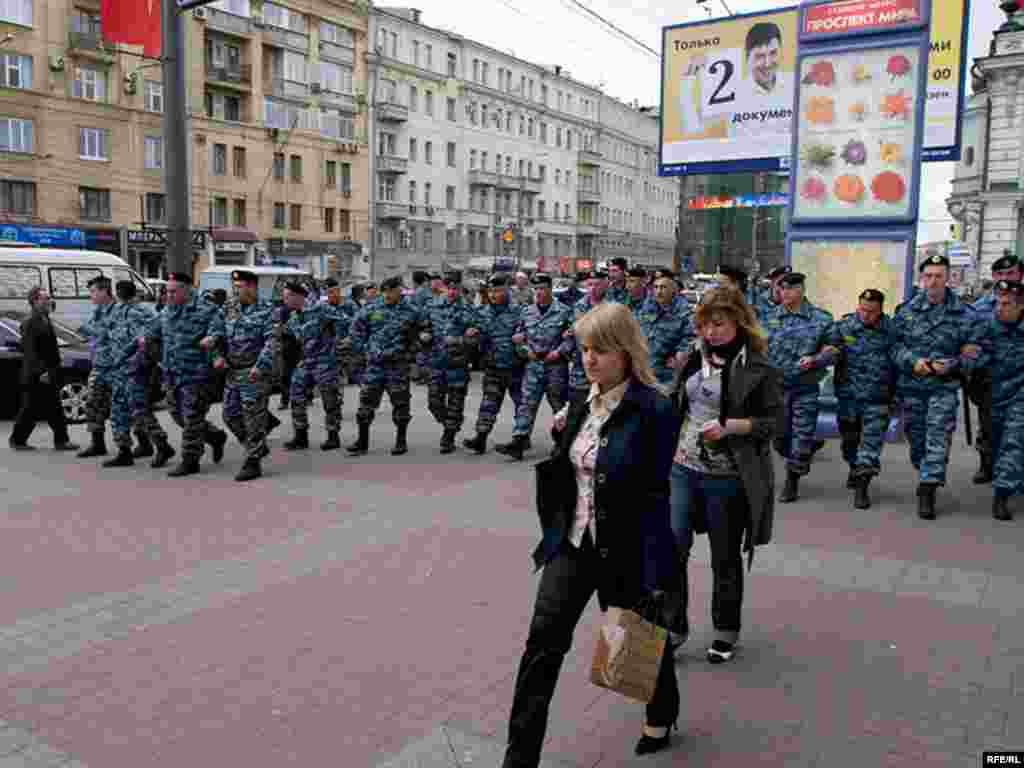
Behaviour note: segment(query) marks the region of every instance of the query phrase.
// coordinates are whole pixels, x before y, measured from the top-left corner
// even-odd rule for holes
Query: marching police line
[[[168,473],[176,478],[197,473],[206,444],[216,463],[223,459],[227,434],[207,421],[213,370],[226,369],[223,420],[246,452],[239,482],[261,477],[261,462],[269,453],[265,436],[281,423],[267,410],[273,380],[292,369],[282,387],[290,398],[294,433],[285,450],[308,450],[308,401],[315,388],[323,401],[327,436],[321,450],[339,450],[344,373],[358,361],[364,366],[356,419],[359,435],[346,449],[352,457],[369,452],[371,425],[386,391],[391,402],[395,436],[392,455],[406,454],[413,361],[428,387],[428,410],[441,427],[440,453],[451,454],[463,425],[472,358],[481,360],[483,394],[473,436],[462,441],[465,448],[483,455],[506,394],[516,407],[511,439],[494,449],[517,460],[527,452],[542,399],[558,414],[572,396],[588,389],[573,323],[602,301],[630,305],[647,339],[651,364],[661,385],[670,386],[695,340],[690,308],[670,270],[649,275],[617,258],[603,271],[578,276],[586,289],[580,299],[555,300],[549,275],[520,276],[514,285],[501,273],[487,280],[487,301],[476,306],[465,299],[459,273],[444,275],[442,297],[418,274],[416,293],[405,300],[400,277],[385,280],[363,306],[343,298],[336,280],[325,281],[326,300],[317,302],[302,283],[288,283],[283,292],[285,314],[257,298],[255,275],[240,269],[232,275],[237,297],[222,309],[192,292],[190,275],[169,275],[167,307],[158,315],[133,302],[129,284],[119,284],[117,304],[104,277],[89,284],[97,309],[83,330],[96,348],[87,411],[92,442],[79,456],[105,456],[104,423],[109,412],[118,453],[103,466],[131,466],[137,458],[153,456],[152,467],[164,467],[175,454],[152,411],[166,392],[172,417],[183,430],[180,463]],[[786,478],[779,501],[795,502],[816,450],[819,384],[829,367],[834,367],[842,452],[856,508],[870,507],[869,483],[881,472],[881,452],[891,416],[901,412],[912,463],[919,474],[918,514],[934,520],[937,489],[944,485],[961,390],[979,407],[980,469],[973,481],[994,484],[993,516],[1010,520],[1009,497],[1024,491],[1024,297],[1021,263],[1009,255],[993,265],[994,290],[973,305],[965,305],[947,285],[949,262],[934,256],[919,266],[919,292],[888,315],[884,295],[873,288],[862,291],[857,311],[837,320],[804,296],[805,277],[785,266],[770,272],[767,291],[748,286],[744,272],[723,266],[721,280],[742,291],[757,313],[769,343],[769,358],[782,376],[785,405],[774,446],[785,460]],[[132,451],[131,431],[139,443]]]

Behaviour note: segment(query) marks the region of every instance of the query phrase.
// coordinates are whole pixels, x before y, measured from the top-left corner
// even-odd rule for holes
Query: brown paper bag
[[[667,641],[667,630],[652,623],[633,611],[610,606],[601,625],[597,630],[595,648],[591,665],[590,680],[595,685],[615,691],[629,698],[645,703],[649,702],[654,694],[660,665]]]

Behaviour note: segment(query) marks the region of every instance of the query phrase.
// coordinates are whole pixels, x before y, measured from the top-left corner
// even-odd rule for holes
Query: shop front
[[[250,266],[256,264],[256,256],[255,251],[258,238],[254,233],[242,228],[220,228],[212,230],[211,237],[213,244],[213,266]]]
[[[126,259],[142,276],[148,279],[160,279],[165,277],[167,269],[166,259],[167,243],[167,230],[147,228],[145,229],[127,229],[127,245],[128,255]],[[201,262],[204,258],[207,246],[207,235],[205,231],[193,230],[191,234],[191,243],[194,263]]]

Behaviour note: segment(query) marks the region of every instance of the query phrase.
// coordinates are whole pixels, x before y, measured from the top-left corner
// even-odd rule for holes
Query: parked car
[[[81,423],[85,421],[85,402],[88,376],[91,370],[91,354],[86,340],[55,319],[53,323],[62,360],[62,386],[60,392],[60,400],[69,423]],[[23,355],[21,344],[20,325],[29,312],[17,310],[0,310],[0,380],[5,382],[3,390],[6,394],[0,398],[0,416],[11,419],[17,412],[21,398],[21,370]]]
[[[817,440],[839,439],[838,420],[838,399],[835,392],[833,376],[835,371],[830,368],[819,386],[819,413],[816,434]],[[900,443],[906,440],[901,418],[898,414],[891,417],[884,439],[885,443]]]

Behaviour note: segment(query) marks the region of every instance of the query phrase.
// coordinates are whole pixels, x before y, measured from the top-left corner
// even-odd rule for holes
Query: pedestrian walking
[[[88,379],[85,406],[87,428],[91,443],[78,454],[78,458],[89,458],[107,455],[105,439],[106,423],[111,413],[112,386],[116,368],[113,349],[110,339],[110,315],[115,307],[110,279],[101,275],[88,281],[87,286],[91,303],[94,308],[89,320],[79,328],[79,334],[88,339],[92,352],[92,368]]]
[[[670,385],[678,371],[684,366],[694,339],[691,309],[686,299],[676,294],[675,275],[670,270],[659,270],[655,273],[654,296],[645,301],[637,316],[649,350],[649,363],[659,383],[663,385]]]
[[[350,331],[353,317],[342,298],[342,293],[338,280],[332,277],[325,280],[326,302],[331,307],[335,333],[335,354],[338,373],[337,388],[339,411],[343,411],[346,380],[351,352],[351,344]]]
[[[708,533],[713,579],[711,610],[715,639],[707,651],[707,661],[718,664],[731,660],[741,631],[744,586],[743,547],[752,559],[754,549],[771,541],[774,512],[774,469],[769,450],[783,406],[778,372],[768,361],[766,339],[744,294],[729,286],[708,291],[695,312],[695,323],[701,340],[677,374],[674,391],[682,424],[671,470],[671,520],[681,563],[680,603],[671,641],[676,648],[688,637],[688,561],[695,534]]]
[[[632,609],[648,600],[658,601],[678,583],[679,571],[669,523],[669,475],[678,423],[669,399],[658,391],[638,323],[625,306],[603,304],[576,322],[575,336],[584,349],[584,360],[592,386],[588,395],[573,402],[564,425],[564,436],[553,461],[564,486],[575,489],[558,508],[533,556],[537,568],[543,568],[525,648],[517,673],[503,768],[533,768],[539,764],[552,699],[565,655],[571,647],[574,630],[591,596],[596,592],[600,606]],[[673,659],[667,648],[660,663],[654,696],[646,707],[646,717],[635,751],[638,756],[666,749],[681,706]]]
[[[9,440],[10,449],[17,451],[35,450],[27,442],[38,420],[45,420],[53,431],[54,449],[60,451],[78,450],[78,446],[70,441],[64,412],[60,401],[61,373],[61,359],[56,335],[49,316],[53,306],[48,291],[38,286],[30,290],[28,297],[30,313],[21,323],[19,331],[21,340],[22,361],[21,374],[21,404]]]
[[[425,271],[419,270],[413,272],[412,277],[414,292],[409,300],[413,307],[422,314],[428,312],[429,306],[436,300],[430,282],[430,274]],[[415,368],[412,372],[412,382],[423,386],[429,383],[430,373],[430,347],[424,344],[417,350]]]

